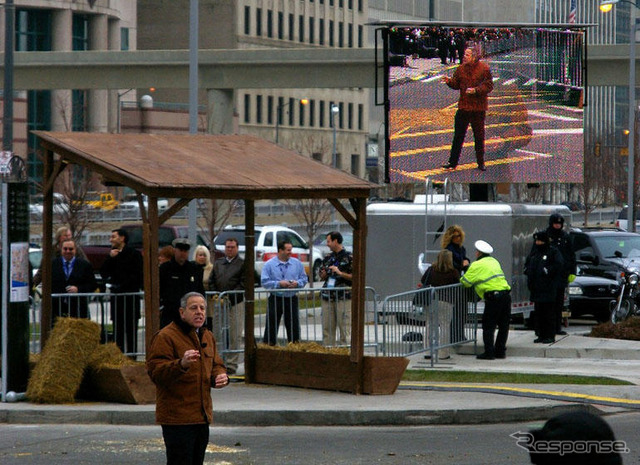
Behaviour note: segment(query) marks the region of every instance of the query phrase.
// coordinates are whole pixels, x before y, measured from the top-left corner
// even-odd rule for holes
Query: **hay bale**
[[[108,344],[99,345],[93,352],[89,358],[87,367],[89,370],[98,371],[104,368],[120,368],[124,366],[136,364],[135,362],[123,354],[120,348],[114,343],[106,343]]]
[[[100,343],[100,329],[99,325],[89,320],[72,318],[58,318],[39,360],[30,377],[27,390],[27,397],[31,402],[42,403],[68,403],[73,402],[82,380],[84,372],[93,353]]]

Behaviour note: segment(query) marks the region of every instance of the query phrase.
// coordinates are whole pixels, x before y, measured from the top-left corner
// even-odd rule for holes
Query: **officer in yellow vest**
[[[478,240],[474,244],[476,251],[476,260],[469,267],[460,280],[465,287],[473,287],[480,298],[485,300],[484,312],[482,318],[484,352],[476,357],[483,360],[506,359],[506,344],[508,336],[511,306],[510,286],[505,278],[504,273],[498,261],[492,256],[493,248],[490,244],[482,240]],[[498,333],[494,343],[494,334],[497,326]]]

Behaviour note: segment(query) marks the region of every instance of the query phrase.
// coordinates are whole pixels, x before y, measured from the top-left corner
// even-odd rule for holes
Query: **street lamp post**
[[[635,91],[636,78],[635,74],[636,46],[636,12],[637,4],[628,0],[602,0],[600,3],[600,9],[605,13],[611,11],[613,5],[619,2],[630,4],[630,30],[629,75],[628,91],[629,95],[629,126],[628,149],[628,177],[627,196],[628,210],[627,214],[628,222],[628,230],[632,232],[636,230],[635,223],[635,125],[636,102]]]
[[[282,119],[282,113],[284,108],[285,108],[295,101],[299,101],[302,105],[306,105],[310,102],[306,97],[301,99],[291,99],[285,103],[277,106],[276,111],[276,115],[275,138],[275,143],[278,144],[279,142],[279,131],[280,123]]]
[[[333,130],[333,137],[332,160],[332,167],[337,169],[337,128],[335,118],[339,113],[340,109],[338,105],[332,103],[330,108],[331,112],[331,122]]]

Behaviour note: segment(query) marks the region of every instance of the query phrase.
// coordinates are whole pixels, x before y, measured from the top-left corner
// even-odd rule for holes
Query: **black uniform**
[[[525,272],[529,289],[535,310],[534,314],[535,328],[539,338],[537,342],[549,343],[554,341],[556,331],[555,302],[559,287],[565,288],[559,283],[567,281],[561,281],[564,262],[559,251],[548,243],[547,235],[538,233],[545,244],[540,245],[534,244],[525,264]]]
[[[564,218],[558,213],[553,213],[549,219],[549,225],[546,231],[550,239],[551,245],[555,247],[561,254],[564,262],[564,265],[559,277],[563,284],[557,287],[557,292],[554,304],[554,310],[556,325],[555,329],[557,334],[562,334],[562,313],[564,306],[564,300],[565,290],[568,285],[568,279],[569,275],[576,275],[576,260],[570,236],[563,228],[557,229],[553,227],[553,223],[560,223],[564,228]]]
[[[138,293],[143,286],[143,262],[141,253],[133,247],[125,245],[117,255],[108,257],[101,268],[101,274],[106,284],[110,285],[110,294]],[[110,316],[114,326],[114,335],[116,343],[123,353],[133,354],[137,352],[137,343],[138,321],[141,317],[140,306],[140,297],[136,295],[113,295],[110,300]]]
[[[204,295],[205,291],[203,284],[203,268],[192,262],[187,261],[182,265],[178,264],[174,258],[168,262],[162,264],[159,271],[160,283],[160,328],[164,327],[173,321],[180,322],[179,310],[180,306],[180,300],[187,292],[198,292]]]

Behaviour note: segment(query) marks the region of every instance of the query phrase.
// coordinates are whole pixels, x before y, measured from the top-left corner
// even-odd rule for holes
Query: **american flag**
[[[570,5],[570,9],[568,17],[568,23],[573,25],[576,21],[577,9],[577,0],[571,0]]]

